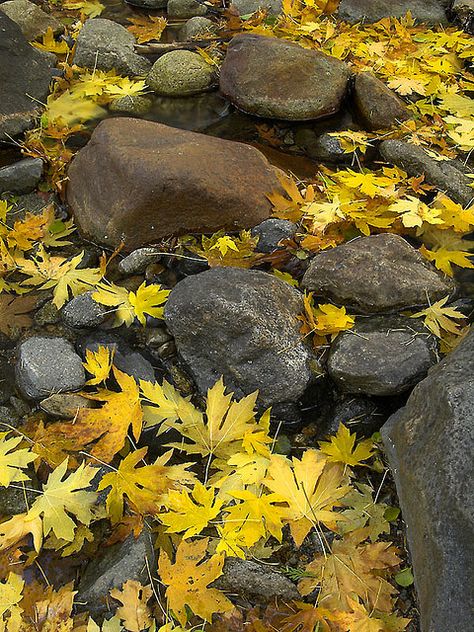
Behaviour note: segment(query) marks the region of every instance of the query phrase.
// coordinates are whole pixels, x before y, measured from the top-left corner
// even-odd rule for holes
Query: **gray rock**
[[[122,97],[113,101],[109,106],[109,111],[116,113],[128,114],[137,116],[141,116],[147,113],[151,109],[153,102],[149,96],[143,95],[132,95]]]
[[[303,128],[297,130],[295,139],[298,145],[302,147],[310,158],[318,161],[336,164],[351,162],[354,157],[354,153],[346,153],[343,148],[338,138],[332,136],[328,133],[324,133],[319,135],[313,130],[309,128]]]
[[[13,21],[18,24],[24,36],[28,40],[34,40],[42,36],[50,28],[56,33],[63,31],[64,27],[59,20],[45,12],[36,5],[28,0],[9,0],[0,4],[0,10],[6,14]]]
[[[51,78],[51,62],[47,60],[41,52],[28,44],[18,25],[0,11],[0,141],[8,140],[10,136],[16,136],[32,126],[42,109],[39,103],[45,102],[47,97]]]
[[[174,336],[178,351],[189,368],[200,390],[204,392],[223,375],[225,385],[239,397],[259,389],[259,401],[266,406],[281,402],[297,401],[313,378],[312,369],[318,370],[312,351],[301,338],[297,316],[302,312],[302,295],[288,284],[267,273],[234,268],[215,268],[187,278],[177,284],[170,295],[165,308],[165,320],[170,331]]]
[[[61,310],[61,318],[65,325],[72,328],[91,328],[96,327],[103,323],[107,316],[107,308],[94,301],[92,297],[92,292],[87,292],[71,299]]]
[[[452,12],[454,16],[456,23],[460,24],[463,29],[468,33],[474,35],[474,0],[454,0],[452,7]]]
[[[82,610],[88,610],[92,616],[100,616],[105,614],[109,611],[108,602],[110,589],[119,588],[128,580],[135,580],[147,585],[150,580],[148,569],[153,573],[156,564],[151,532],[145,527],[140,536],[136,539],[131,535],[123,542],[111,546],[101,551],[101,555],[89,562],[81,578],[75,600]]]
[[[59,419],[74,419],[80,409],[95,407],[93,401],[77,394],[67,393],[56,393],[45,399],[40,402],[40,407],[45,413],[51,417]]]
[[[471,180],[451,163],[446,161],[437,161],[428,155],[422,148],[403,141],[395,140],[382,141],[380,148],[380,153],[384,160],[402,168],[411,176],[418,177],[424,174],[427,182],[444,192],[455,201],[464,206],[468,206],[474,199],[474,191],[469,185]]]
[[[197,16],[191,18],[183,25],[178,34],[178,40],[184,41],[215,33],[217,30],[217,25],[209,19],[201,16]]]
[[[324,439],[337,433],[341,423],[349,427],[352,432],[355,430],[363,436],[370,436],[382,426],[388,415],[379,405],[379,401],[367,396],[348,394],[335,391],[325,397],[321,403],[316,421],[317,427],[317,439]]]
[[[39,158],[26,158],[0,169],[0,193],[6,192],[20,194],[28,193],[34,190],[41,179],[43,168],[43,161]]]
[[[429,262],[403,238],[394,234],[381,234],[356,239],[314,256],[302,280],[302,287],[315,293],[315,295],[363,313],[393,312],[408,308],[425,306],[455,292],[456,284],[451,278],[441,276]]]
[[[318,51],[305,49],[296,44],[281,39],[246,33],[238,35],[230,41],[220,75],[220,90],[232,103],[245,112],[262,117],[296,121],[312,120],[331,115],[339,110],[348,85],[351,70],[345,63]]]
[[[204,16],[207,12],[207,8],[202,1],[195,0],[169,0],[167,6],[168,17],[173,18],[188,19],[197,16]]]
[[[147,84],[156,94],[167,96],[182,96],[198,94],[209,89],[213,82],[214,68],[203,59],[199,54],[186,50],[175,50],[162,55],[154,64],[146,79]]]
[[[148,265],[159,261],[161,257],[161,251],[157,248],[147,247],[136,249],[119,262],[118,269],[122,274],[126,275],[143,274],[148,266]]]
[[[297,230],[296,224],[287,220],[277,219],[272,218],[262,222],[251,230],[251,235],[260,237],[256,249],[259,252],[266,253],[270,253],[277,249],[280,241],[287,239],[291,239],[295,234]]]
[[[271,15],[279,15],[282,11],[282,0],[232,0],[231,6],[235,8],[239,15],[246,15],[251,14],[260,9],[267,9],[270,16]]]
[[[115,69],[119,74],[128,75],[144,75],[150,70],[150,62],[146,59],[135,53],[134,47],[135,43],[135,38],[126,28],[117,23],[110,20],[100,18],[88,19],[81,30],[77,39],[74,62],[77,66],[89,68],[97,68],[101,70],[108,71]]]
[[[381,316],[365,319],[358,319],[354,328],[338,335],[330,350],[328,361],[328,371],[330,376],[340,389],[348,393],[380,396],[397,395],[411,388],[426,376],[428,370],[437,360],[437,346],[435,338],[425,329],[423,324],[416,320],[399,316]]]
[[[28,339],[19,345],[15,370],[17,386],[24,396],[31,399],[42,399],[54,393],[80,389],[85,384],[85,372],[80,358],[75,352],[72,346],[67,340],[57,337],[43,337],[35,336]]]
[[[299,594],[294,583],[278,571],[265,564],[233,557],[227,557],[223,567],[223,573],[217,580],[213,582],[212,587],[247,598],[267,603],[277,598],[286,601],[290,601],[299,598]]]
[[[474,335],[472,330],[458,347],[428,373],[428,377],[417,385],[404,408],[391,417],[382,429],[382,436],[396,484],[404,521],[407,526],[408,543],[413,563],[415,583],[419,599],[422,632],[431,632],[472,630],[474,603],[474,497],[472,493],[472,482],[474,475],[474,383],[473,379]]]
[[[357,112],[366,129],[371,131],[385,129],[398,125],[402,122],[412,117],[412,115],[403,101],[387,86],[374,75],[369,72],[362,72],[356,75],[354,86],[353,97]]]
[[[392,0],[390,3],[385,0],[341,0],[338,11],[338,17],[343,20],[353,23],[364,21],[371,23],[390,16],[397,17],[403,16],[409,11],[416,20],[429,23],[447,23],[445,8],[446,3],[442,0]]]
[[[6,488],[0,488],[0,516],[6,518],[11,518],[12,516],[27,512],[31,506],[33,502],[37,499],[38,495],[34,490],[40,490],[40,486],[33,470],[30,468],[28,471],[29,480],[24,482],[25,488],[23,488],[23,482],[15,483],[16,487],[10,486]],[[2,432],[6,429],[2,427]]]

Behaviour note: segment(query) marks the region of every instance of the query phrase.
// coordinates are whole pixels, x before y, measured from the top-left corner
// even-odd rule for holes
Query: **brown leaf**
[[[15,297],[3,293],[0,297],[0,331],[8,336],[14,334],[18,329],[27,328],[32,324],[32,320],[29,314],[36,306],[38,295],[33,295],[19,296]]]

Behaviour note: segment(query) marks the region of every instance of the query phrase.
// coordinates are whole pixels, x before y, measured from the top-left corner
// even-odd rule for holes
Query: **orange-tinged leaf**
[[[152,625],[153,621],[150,609],[147,604],[153,593],[151,586],[142,586],[139,581],[131,580],[127,580],[120,590],[115,588],[110,591],[110,596],[119,601],[122,605],[117,608],[116,614],[121,620],[129,632],[140,632]]]
[[[86,450],[93,456],[102,461],[109,463],[115,455],[124,447],[130,425],[135,441],[140,437],[142,425],[142,412],[139,399],[139,390],[134,378],[113,367],[113,374],[121,390],[116,392],[103,389],[96,394],[84,394],[89,398],[103,403],[102,407],[91,409],[80,409],[73,422],[60,422],[49,425],[45,438],[46,442],[55,441],[67,441],[67,446],[72,446],[75,451]]]
[[[32,320],[29,314],[35,307],[38,299],[37,295],[33,295],[14,297],[10,295],[1,294],[0,297],[0,331],[8,336],[15,332],[16,330],[26,328],[32,324]]]
[[[167,20],[165,18],[156,16],[150,16],[138,15],[128,19],[128,21],[132,23],[132,26],[128,26],[127,30],[135,36],[139,44],[145,43],[152,40],[156,40],[159,41],[164,30],[167,24]]]
[[[298,587],[302,595],[307,595],[319,586],[319,602],[329,609],[348,610],[348,597],[353,594],[361,598],[365,604],[371,608],[386,612],[391,612],[393,604],[392,596],[396,593],[396,589],[386,580],[392,570],[399,565],[400,559],[397,555],[398,551],[390,542],[362,543],[367,535],[367,529],[360,529],[347,535],[341,540],[333,540],[331,554],[320,555],[306,567],[306,572],[311,576],[303,578],[299,583]]]
[[[166,595],[168,606],[181,625],[185,625],[187,618],[186,607],[190,608],[193,613],[206,621],[211,621],[214,613],[230,612],[234,606],[220,590],[207,587],[221,575],[224,559],[224,555],[213,555],[210,559],[203,561],[208,544],[208,537],[196,542],[183,540],[177,549],[175,563],[173,564],[165,552],[161,551],[159,561],[159,573],[161,581],[167,586]]]

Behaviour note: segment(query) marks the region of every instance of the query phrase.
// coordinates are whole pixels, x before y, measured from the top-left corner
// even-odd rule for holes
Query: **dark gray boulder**
[[[438,360],[436,339],[426,330],[420,321],[400,316],[380,316],[364,319],[358,319],[354,328],[340,334],[331,346],[328,361],[328,371],[330,376],[340,389],[348,393],[382,396],[397,395],[411,388],[426,376],[428,369]]]
[[[297,401],[313,378],[313,372],[317,367],[311,350],[302,339],[298,315],[303,311],[302,295],[288,284],[267,273],[233,268],[215,268],[182,280],[172,291],[165,308],[166,323],[175,340],[178,351],[189,368],[200,390],[204,392],[223,375],[226,386],[240,397],[259,389],[259,401],[266,406],[281,402]]]
[[[70,342],[63,338],[33,336],[20,344],[17,353],[17,360],[15,371],[17,386],[24,396],[31,399],[42,399],[54,393],[80,389],[85,383],[85,373],[81,359],[76,353]]]
[[[430,263],[402,237],[394,234],[382,234],[358,238],[329,250],[317,254],[312,260],[302,280],[302,287],[315,293],[315,295],[364,313],[394,312],[412,307],[425,306],[455,292],[456,284],[448,277],[442,277]]]
[[[341,0],[338,12],[338,17],[351,23],[362,22],[375,22],[385,17],[391,16],[396,17],[402,17],[409,11],[416,20],[429,23],[446,23],[447,19],[445,9],[447,2],[443,0],[392,0],[390,3],[385,0]]]
[[[426,153],[422,148],[406,142],[397,140],[388,140],[381,143],[380,148],[380,153],[383,159],[405,170],[410,176],[417,177],[425,175],[426,182],[437,187],[441,191],[445,192],[455,201],[464,206],[468,206],[474,199],[474,191],[470,186],[471,180],[451,162],[445,161],[437,161]]]
[[[39,116],[41,109],[40,103],[46,101],[51,75],[51,60],[41,52],[28,44],[18,25],[0,11],[0,141],[8,140],[10,136],[15,136],[28,129],[33,125],[35,118]]]
[[[87,292],[71,299],[62,309],[60,313],[63,323],[69,327],[74,328],[91,328],[96,327],[103,323],[106,318],[108,313],[107,308],[96,302],[92,297],[92,292]]]
[[[460,25],[467,33],[474,35],[474,0],[454,0],[452,7],[452,13],[456,23]]]
[[[461,344],[428,374],[427,378],[417,385],[404,408],[391,417],[382,429],[382,437],[396,484],[404,520],[407,526],[408,543],[413,562],[415,582],[420,603],[421,627],[423,632],[466,631],[472,629],[474,602],[474,499],[472,492],[472,483],[474,476],[474,335],[472,331]]]
[[[281,39],[251,34],[239,34],[231,40],[220,74],[220,90],[232,103],[245,112],[262,117],[296,121],[312,120],[331,115],[339,110],[346,91],[351,73],[349,67],[343,62],[318,51],[305,49],[298,45]]]

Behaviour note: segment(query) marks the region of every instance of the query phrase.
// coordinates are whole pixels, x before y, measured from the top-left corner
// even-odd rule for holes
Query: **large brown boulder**
[[[265,195],[280,187],[276,172],[263,155],[253,147],[143,120],[127,118],[118,118],[102,121],[94,132],[89,143],[77,154],[69,170],[68,201],[80,231],[87,239],[112,247],[124,242],[127,251],[169,236],[195,232],[214,232],[220,229],[232,230],[251,227],[268,218],[271,212],[271,205]]]
[[[331,115],[339,110],[346,91],[351,72],[349,68],[344,62],[317,51],[305,49],[296,44],[275,38],[251,34],[242,34],[233,38],[228,47],[227,54],[220,73],[220,91],[238,108],[248,113],[263,117],[294,121],[312,120]]]

